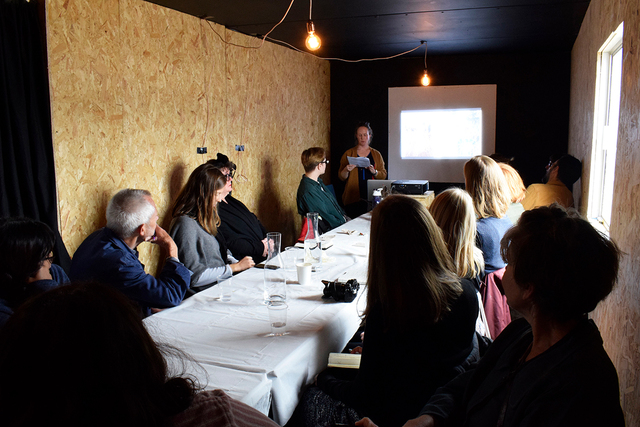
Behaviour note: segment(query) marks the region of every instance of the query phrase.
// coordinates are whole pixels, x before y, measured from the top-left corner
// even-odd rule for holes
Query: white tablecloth
[[[282,425],[289,419],[297,404],[301,390],[326,366],[328,353],[341,351],[360,325],[360,316],[366,304],[365,288],[369,237],[370,215],[364,215],[326,234],[334,236],[333,247],[323,252],[325,261],[321,272],[312,274],[312,283],[305,285],[287,284],[288,315],[286,328],[289,334],[281,337],[271,337],[268,310],[263,301],[263,269],[252,268],[235,276],[231,281],[232,297],[230,302],[218,301],[219,290],[214,286],[184,301],[180,306],[165,310],[144,320],[147,328],[156,341],[173,345],[192,357],[198,364],[188,364],[185,369],[208,389],[220,388],[233,397],[267,414],[271,403],[274,421]],[[358,297],[351,303],[339,303],[321,298],[324,286],[320,280],[348,279],[356,278],[361,285]],[[351,235],[340,233],[345,230],[355,230]]]

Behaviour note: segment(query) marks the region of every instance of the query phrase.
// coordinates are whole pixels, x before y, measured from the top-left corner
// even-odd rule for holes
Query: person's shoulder
[[[254,426],[276,426],[276,424],[263,414],[243,403],[231,398],[221,390],[213,390],[199,393],[194,399],[190,407],[176,416],[173,420],[176,427],[199,427]]]
[[[460,279],[460,284],[463,290],[463,294],[467,296],[467,297],[471,297],[476,298],[476,286],[473,279],[467,278],[464,278]]]
[[[77,249],[72,260],[72,267],[76,259],[86,256],[93,258],[98,254],[102,257],[108,257],[113,256],[114,253],[124,252],[124,246],[127,246],[120,238],[116,236],[114,232],[107,227],[103,227],[95,231],[85,238],[85,239]]]
[[[354,157],[354,153],[356,153],[357,148],[356,146],[352,146],[344,152],[343,157],[349,156]],[[357,154],[356,155],[357,157]]]
[[[171,237],[175,239],[182,235],[187,234],[192,234],[196,232],[201,227],[197,220],[186,215],[180,215],[172,220],[169,233]]]
[[[173,227],[186,226],[192,226],[197,224],[197,221],[193,218],[192,218],[187,215],[182,215],[175,217],[172,221],[172,229]]]

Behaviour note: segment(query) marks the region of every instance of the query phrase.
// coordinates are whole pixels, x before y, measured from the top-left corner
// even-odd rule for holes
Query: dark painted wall
[[[570,79],[570,52],[549,53],[442,56],[428,57],[428,71],[433,85],[452,85],[497,84],[496,152],[516,158],[512,165],[521,173],[526,185],[540,181],[550,154],[566,153],[568,144],[569,99]],[[343,184],[337,177],[339,162],[343,153],[355,143],[354,134],[356,124],[360,121],[369,121],[374,131],[373,147],[379,150],[387,162],[388,112],[388,87],[418,86],[423,72],[423,58],[407,58],[366,63],[351,63],[333,62],[331,67],[331,181],[335,186],[339,200],[342,194]],[[432,189],[439,191],[443,186],[432,182]]]

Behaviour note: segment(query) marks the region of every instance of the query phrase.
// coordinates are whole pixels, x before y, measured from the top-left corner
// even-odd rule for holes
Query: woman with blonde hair
[[[234,273],[242,271],[255,265],[250,255],[239,261],[227,250],[225,241],[218,231],[220,220],[217,210],[217,205],[227,193],[225,189],[227,178],[220,170],[209,164],[202,164],[194,170],[175,202],[172,209],[173,220],[171,226],[170,234],[178,247],[179,259],[194,273],[191,277],[191,288],[196,292],[208,288],[218,281],[227,279]]]
[[[482,253],[475,243],[476,239],[476,219],[471,198],[467,192],[459,188],[450,188],[439,194],[430,205],[429,210],[441,230],[448,249],[454,261],[456,271],[459,277],[470,279],[476,287],[479,309],[479,314],[476,323],[476,331],[482,335],[490,338],[490,328],[485,314],[481,296],[480,297],[481,281],[484,274],[484,261]]]
[[[524,212],[524,208],[521,203],[525,196],[526,192],[526,188],[517,170],[508,164],[499,162],[498,164],[504,174],[511,196],[511,202],[507,211],[507,215],[514,225],[516,224],[520,216]]]
[[[367,289],[367,307],[365,311],[365,335],[360,366],[354,378],[347,378],[348,374],[334,369],[325,370],[317,377],[317,386],[307,390],[303,399],[303,411],[306,425],[333,425],[337,423],[352,423],[362,416],[368,416],[385,426],[402,425],[405,416],[419,412],[422,399],[429,396],[441,385],[466,368],[477,356],[474,333],[478,307],[474,286],[469,280],[459,279],[439,228],[425,207],[417,201],[407,196],[395,195],[385,198],[372,212]]]
[[[467,192],[459,188],[450,188],[439,194],[430,205],[429,210],[441,230],[448,249],[453,259],[456,271],[459,277],[474,279],[481,277],[484,270],[484,261],[482,253],[475,243],[476,239],[476,219],[472,199]]]
[[[500,255],[500,242],[505,233],[513,225],[510,219],[506,216],[510,203],[511,195],[504,175],[498,164],[488,156],[481,155],[471,158],[464,166],[465,186],[472,199],[474,208],[477,218],[477,245],[482,251],[485,264],[485,273],[490,273],[506,266]]]

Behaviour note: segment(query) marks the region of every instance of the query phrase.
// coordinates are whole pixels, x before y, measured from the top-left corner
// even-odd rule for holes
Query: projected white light
[[[482,154],[482,108],[465,108],[463,109],[448,109],[414,110],[402,111],[400,118],[400,142],[402,159],[463,159]]]

